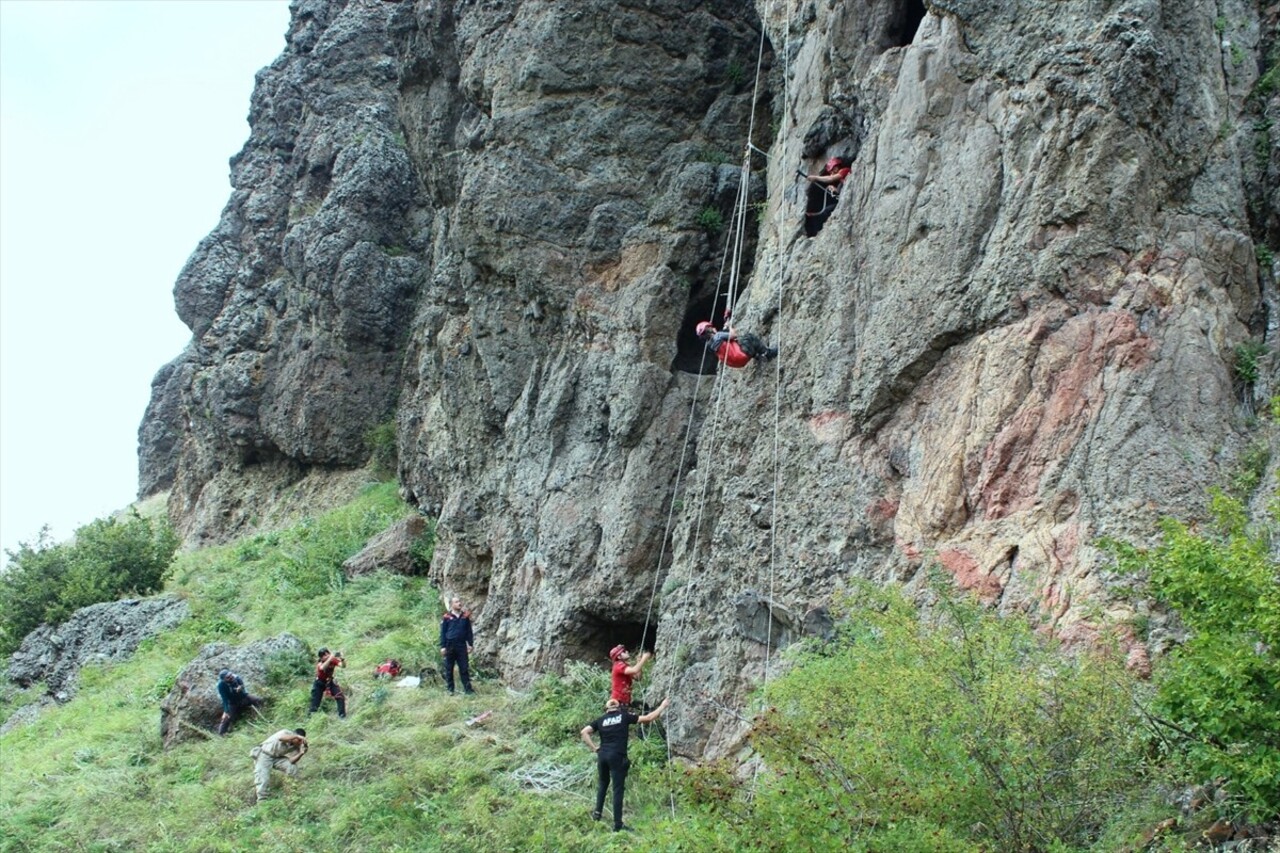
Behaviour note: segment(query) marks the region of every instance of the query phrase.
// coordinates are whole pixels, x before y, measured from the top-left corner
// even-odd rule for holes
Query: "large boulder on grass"
[[[181,670],[172,689],[161,702],[161,732],[164,749],[168,749],[188,740],[214,736],[222,713],[221,700],[217,692],[218,673],[225,668],[242,676],[249,694],[271,700],[265,691],[272,681],[279,682],[306,675],[310,671],[311,650],[300,638],[288,633],[239,646],[219,642],[204,646],[196,657]]]
[[[398,522],[371,539],[364,549],[344,562],[343,569],[346,576],[350,578],[383,570],[396,574],[411,575],[419,571],[413,547],[426,530],[426,520],[415,514]]]
[[[174,627],[189,617],[190,612],[187,602],[172,595],[101,603],[78,609],[61,625],[42,624],[24,638],[19,648],[10,658],[6,677],[25,688],[43,681],[49,695],[59,703],[69,701],[75,693],[78,673],[85,663],[126,660],[134,653],[142,641]]]

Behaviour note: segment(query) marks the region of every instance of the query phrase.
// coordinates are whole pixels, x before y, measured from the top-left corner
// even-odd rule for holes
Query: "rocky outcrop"
[[[187,423],[181,408],[181,380],[187,377],[181,370],[181,358],[160,369],[152,380],[151,398],[139,429],[139,445],[148,449],[139,458],[139,496],[146,497],[160,494],[171,488],[182,447],[183,436]]]
[[[344,562],[342,567],[346,577],[351,578],[380,571],[409,575],[422,571],[415,550],[427,529],[427,523],[422,517],[414,515],[402,520],[370,539],[365,548]]]
[[[8,663],[7,678],[25,688],[42,681],[49,695],[58,702],[67,702],[75,695],[78,671],[87,663],[125,660],[132,656],[142,641],[175,627],[189,617],[191,611],[184,600],[169,595],[153,598],[123,600],[92,605],[78,610],[65,622],[56,626],[42,625],[27,635]]]
[[[334,482],[364,462],[363,435],[394,417],[404,495],[438,522],[432,577],[474,606],[480,650],[516,679],[624,643],[658,645],[655,679],[685,694],[670,722],[679,749],[725,752],[739,737],[739,723],[699,696],[735,700],[762,678],[778,644],[828,629],[834,595],[857,577],[915,583],[933,563],[1000,610],[1028,612],[1067,639],[1085,642],[1132,613],[1111,591],[1098,536],[1148,537],[1159,515],[1199,516],[1208,487],[1230,475],[1251,439],[1246,419],[1272,392],[1273,360],[1246,382],[1234,367],[1240,344],[1275,340],[1277,295],[1267,256],[1280,249],[1275,210],[1280,154],[1264,120],[1278,111],[1276,91],[1257,84],[1275,30],[1274,4],[1128,0],[1100,9],[1086,2],[612,2],[487,4],[299,1],[283,56],[258,77],[247,146],[233,161],[234,192],[218,226],[184,269],[174,293],[194,340],[157,384],[141,451],[147,483],[173,482],[170,513],[190,542],[216,540],[259,523],[272,494]],[[734,295],[734,321],[782,347],[776,364],[708,379],[691,325],[716,313],[717,294]],[[801,236],[802,188],[795,175],[838,153],[855,163],[838,207],[816,238]],[[743,253],[725,251],[739,196],[746,201]],[[738,159],[753,144],[745,193]]]
[[[217,692],[218,673],[225,668],[241,676],[250,695],[265,699],[269,707],[272,697],[266,689],[270,672],[275,667],[290,676],[304,676],[309,670],[311,650],[303,641],[291,634],[287,633],[256,641],[243,646],[215,643],[204,646],[195,659],[181,669],[173,687],[161,702],[160,730],[164,748],[169,749],[188,740],[213,735],[222,716],[221,701]]]

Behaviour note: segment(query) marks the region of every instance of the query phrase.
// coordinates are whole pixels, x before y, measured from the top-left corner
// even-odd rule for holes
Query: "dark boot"
[[[346,718],[346,711],[345,698],[335,698],[339,718]]]

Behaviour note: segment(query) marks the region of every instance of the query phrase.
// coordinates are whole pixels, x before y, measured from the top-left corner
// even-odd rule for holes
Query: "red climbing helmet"
[[[709,321],[702,321],[697,324],[695,331],[696,335],[700,337],[709,329],[715,329]]]
[[[612,648],[609,653],[609,658],[615,661],[624,653],[626,652],[626,646],[619,644]]]
[[[836,156],[829,159],[825,165],[825,169],[832,170],[844,167],[846,163],[845,159],[842,157]]]

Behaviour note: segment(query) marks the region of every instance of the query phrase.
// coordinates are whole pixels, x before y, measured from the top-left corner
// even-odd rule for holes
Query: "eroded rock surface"
[[[196,250],[174,289],[192,344],[157,379],[141,446],[144,491],[172,482],[171,513],[190,543],[219,540],[263,522],[262,514],[304,486],[325,495],[367,459],[367,430],[394,418],[404,494],[439,523],[432,577],[474,608],[479,649],[516,679],[576,658],[599,660],[613,642],[658,644],[654,680],[681,698],[669,719],[678,748],[715,754],[733,748],[742,726],[705,697],[733,702],[761,680],[777,643],[827,630],[834,593],[855,577],[916,583],[931,562],[1001,610],[1029,612],[1065,638],[1085,642],[1132,613],[1110,590],[1098,536],[1148,537],[1159,515],[1200,516],[1208,488],[1230,476],[1252,439],[1247,419],[1275,393],[1273,356],[1246,385],[1233,366],[1241,343],[1277,340],[1275,270],[1258,261],[1280,253],[1280,150],[1256,129],[1280,118],[1277,94],[1256,87],[1277,24],[1274,4],[1177,0],[982,2],[429,2],[297,1],[285,53],[257,79],[248,144],[232,161],[233,194],[217,228]],[[693,328],[738,270],[734,322],[779,344],[783,356],[770,367],[703,376]],[[802,236],[803,187],[795,176],[837,153],[855,163],[838,207],[816,238]],[[741,263],[726,255],[747,141],[753,142]]]
[[[143,599],[129,599],[92,605],[78,610],[63,624],[56,626],[42,625],[25,637],[19,648],[10,658],[7,674],[10,680],[24,687],[43,681],[49,694],[56,702],[67,702],[75,695],[78,671],[87,663],[125,660],[133,654],[144,640],[177,626],[189,617],[190,609],[184,600],[169,595]]]

